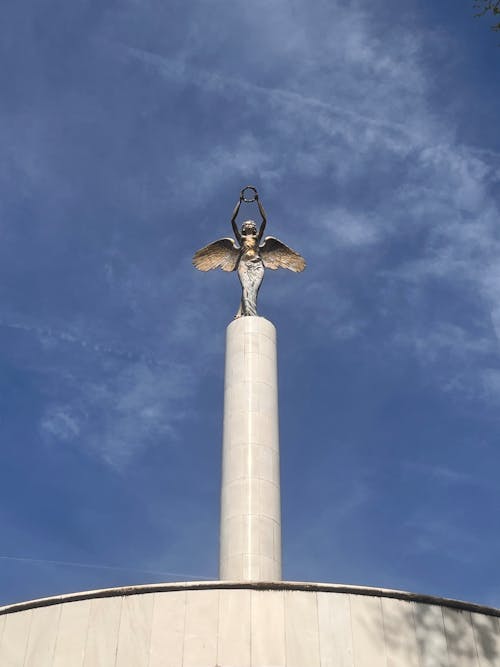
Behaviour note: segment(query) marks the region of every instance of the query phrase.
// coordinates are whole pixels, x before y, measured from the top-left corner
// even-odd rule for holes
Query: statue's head
[[[243,223],[241,229],[241,234],[244,236],[256,236],[257,234],[257,226],[254,220],[248,220],[244,222]]]

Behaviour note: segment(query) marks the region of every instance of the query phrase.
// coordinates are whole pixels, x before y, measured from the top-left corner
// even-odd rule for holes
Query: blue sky
[[[499,552],[500,466],[500,153],[499,40],[466,2],[258,0],[254,1],[104,0],[5,0],[2,5],[0,91],[0,603],[107,586],[217,577],[224,331],[238,307],[239,289],[235,275],[195,272],[190,263],[195,249],[230,232],[229,218],[240,188],[249,182],[258,186],[269,217],[268,231],[302,252],[309,264],[303,275],[279,272],[266,275],[259,310],[276,324],[279,334],[284,578],[374,585],[455,597],[500,606]]]

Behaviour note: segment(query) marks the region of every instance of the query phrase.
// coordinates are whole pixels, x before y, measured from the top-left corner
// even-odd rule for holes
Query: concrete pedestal
[[[281,531],[279,457],[278,400],[276,345],[276,330],[272,323],[261,317],[242,317],[233,321],[227,328],[224,413],[220,548],[220,579],[243,581],[281,581]]]

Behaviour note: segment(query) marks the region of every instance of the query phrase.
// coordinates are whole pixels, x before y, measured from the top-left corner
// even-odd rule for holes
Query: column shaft
[[[272,323],[260,316],[237,318],[227,327],[226,352],[221,509],[220,554],[220,580],[259,581],[281,580],[281,526],[279,460],[278,399],[276,345],[276,329]]]

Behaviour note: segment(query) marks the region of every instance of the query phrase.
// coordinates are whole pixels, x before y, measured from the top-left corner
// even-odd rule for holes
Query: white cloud
[[[85,448],[119,471],[124,469],[146,447],[159,442],[175,442],[178,424],[186,417],[184,400],[191,392],[194,379],[193,370],[186,365],[173,364],[154,368],[143,363],[136,362],[125,366],[116,374],[97,384],[93,382],[83,382],[80,388],[73,386],[71,391],[77,396],[67,403],[49,405],[41,421],[40,427],[46,443],[69,442]]]
[[[378,242],[384,231],[382,221],[375,219],[368,213],[356,213],[340,207],[334,207],[330,210],[315,217],[313,224],[316,229],[315,232],[326,233],[330,239],[328,244],[309,243],[309,247],[318,254],[324,254],[331,253],[331,247],[339,248],[342,252],[344,248],[352,247],[369,246]]]
[[[412,473],[416,472],[422,475],[432,477],[445,484],[464,484],[483,485],[474,475],[452,468],[448,465],[436,465],[406,461],[402,463],[403,469],[407,470]]]
[[[472,566],[476,561],[477,553],[481,551],[482,542],[477,536],[465,531],[463,527],[458,525],[458,521],[453,517],[437,518],[435,512],[432,517],[428,514],[422,513],[406,523],[411,539],[408,544],[412,554],[418,553],[422,555],[437,554],[441,557],[445,556],[451,561],[460,563],[465,566]]]
[[[46,410],[41,422],[41,431],[50,439],[54,438],[59,441],[71,441],[77,438],[81,431],[80,420],[72,412],[70,406],[58,406],[56,405]]]

